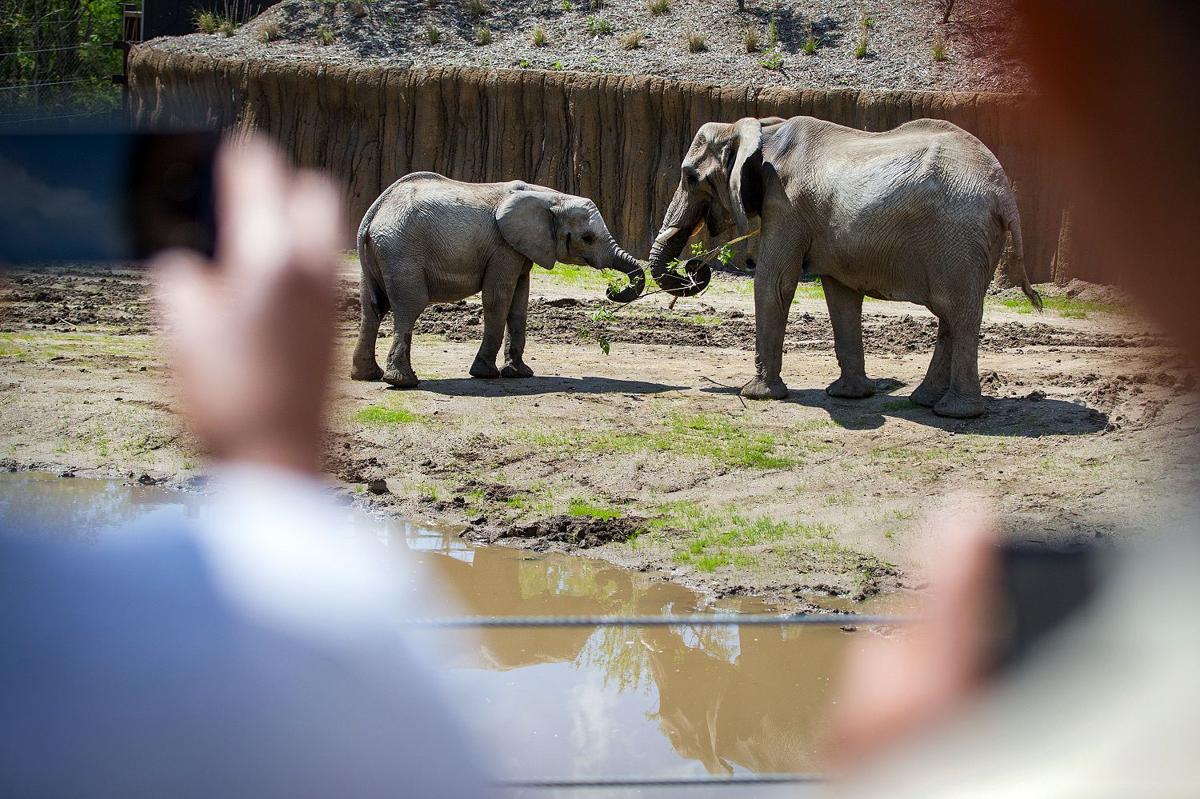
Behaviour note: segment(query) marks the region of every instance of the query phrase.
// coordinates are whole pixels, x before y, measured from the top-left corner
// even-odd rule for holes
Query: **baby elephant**
[[[609,288],[608,297],[623,303],[639,297],[645,285],[642,265],[617,245],[593,201],[520,181],[484,184],[463,183],[429,172],[417,172],[398,179],[369,208],[358,230],[358,250],[361,266],[361,322],[351,376],[359,381],[381,379],[398,388],[411,388],[419,384],[410,362],[412,331],[420,314],[431,303],[458,301],[483,291],[483,340],[469,372],[474,378],[531,377],[533,372],[523,361],[531,263],[550,269],[557,262],[620,270],[629,277],[629,285],[619,291]],[[385,372],[376,363],[375,345],[381,318],[391,309],[395,330]],[[498,371],[495,362],[507,329],[504,367]]]

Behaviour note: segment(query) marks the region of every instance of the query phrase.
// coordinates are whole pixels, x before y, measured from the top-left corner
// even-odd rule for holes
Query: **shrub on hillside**
[[[704,34],[693,30],[688,32],[686,38],[687,48],[689,52],[696,53],[702,52],[708,49]]]
[[[638,30],[634,30],[622,36],[620,40],[621,47],[626,50],[632,50],[640,47],[641,42],[644,37],[644,31]]]

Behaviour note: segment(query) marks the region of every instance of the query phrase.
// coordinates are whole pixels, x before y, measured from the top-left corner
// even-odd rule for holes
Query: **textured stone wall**
[[[919,117],[945,118],[975,134],[994,151],[1017,186],[1030,276],[1036,281],[1050,280],[1064,202],[1030,122],[1030,100],[989,94],[719,87],[638,76],[453,68],[412,70],[374,66],[352,67],[290,61],[240,61],[165,52],[150,45],[134,48],[129,62],[131,112],[142,122],[166,124],[210,122],[238,130],[260,130],[279,140],[298,164],[326,169],[342,182],[355,225],[375,197],[399,175],[425,169],[468,181],[524,179],[595,199],[617,238],[634,254],[643,258],[678,178],[678,166],[697,127],[707,121],[732,121],[741,117],[810,115],[868,130],[884,130]],[[1073,263],[1074,276],[1086,277],[1079,263]]]

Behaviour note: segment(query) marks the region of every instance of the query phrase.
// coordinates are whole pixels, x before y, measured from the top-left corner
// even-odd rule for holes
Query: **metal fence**
[[[110,0],[3,0],[0,4],[0,130],[38,122],[62,122],[112,117],[122,109],[122,88],[113,78],[123,72],[123,51],[114,45],[128,38],[126,14],[140,15],[140,3],[123,4]]]

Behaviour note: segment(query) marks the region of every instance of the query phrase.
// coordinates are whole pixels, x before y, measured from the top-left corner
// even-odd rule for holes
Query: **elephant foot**
[[[415,374],[411,370],[405,371],[394,369],[390,369],[382,374],[382,380],[397,389],[403,389],[414,388],[419,384],[419,380]]]
[[[925,381],[911,393],[909,398],[912,403],[922,407],[931,408],[948,392],[945,386],[939,387],[935,387]]]
[[[834,397],[856,399],[873,396],[876,392],[876,386],[874,382],[861,375],[853,376],[844,375],[825,389],[829,395]]]
[[[534,376],[533,370],[522,361],[506,363],[500,372],[501,376],[507,378],[529,378]]]
[[[352,380],[365,381],[373,381],[378,380],[384,376],[384,371],[374,362],[367,364],[362,364],[356,363],[352,366],[352,370],[350,376]]]
[[[779,379],[769,382],[760,377],[756,377],[744,385],[741,389],[741,396],[750,399],[761,400],[774,399],[779,400],[788,397],[788,387]]]
[[[933,406],[934,413],[940,416],[952,418],[973,418],[982,415],[985,409],[985,401],[981,396],[969,397],[964,396],[951,389]]]
[[[468,371],[472,377],[486,379],[493,379],[499,377],[501,373],[493,363],[489,363],[477,357]]]

